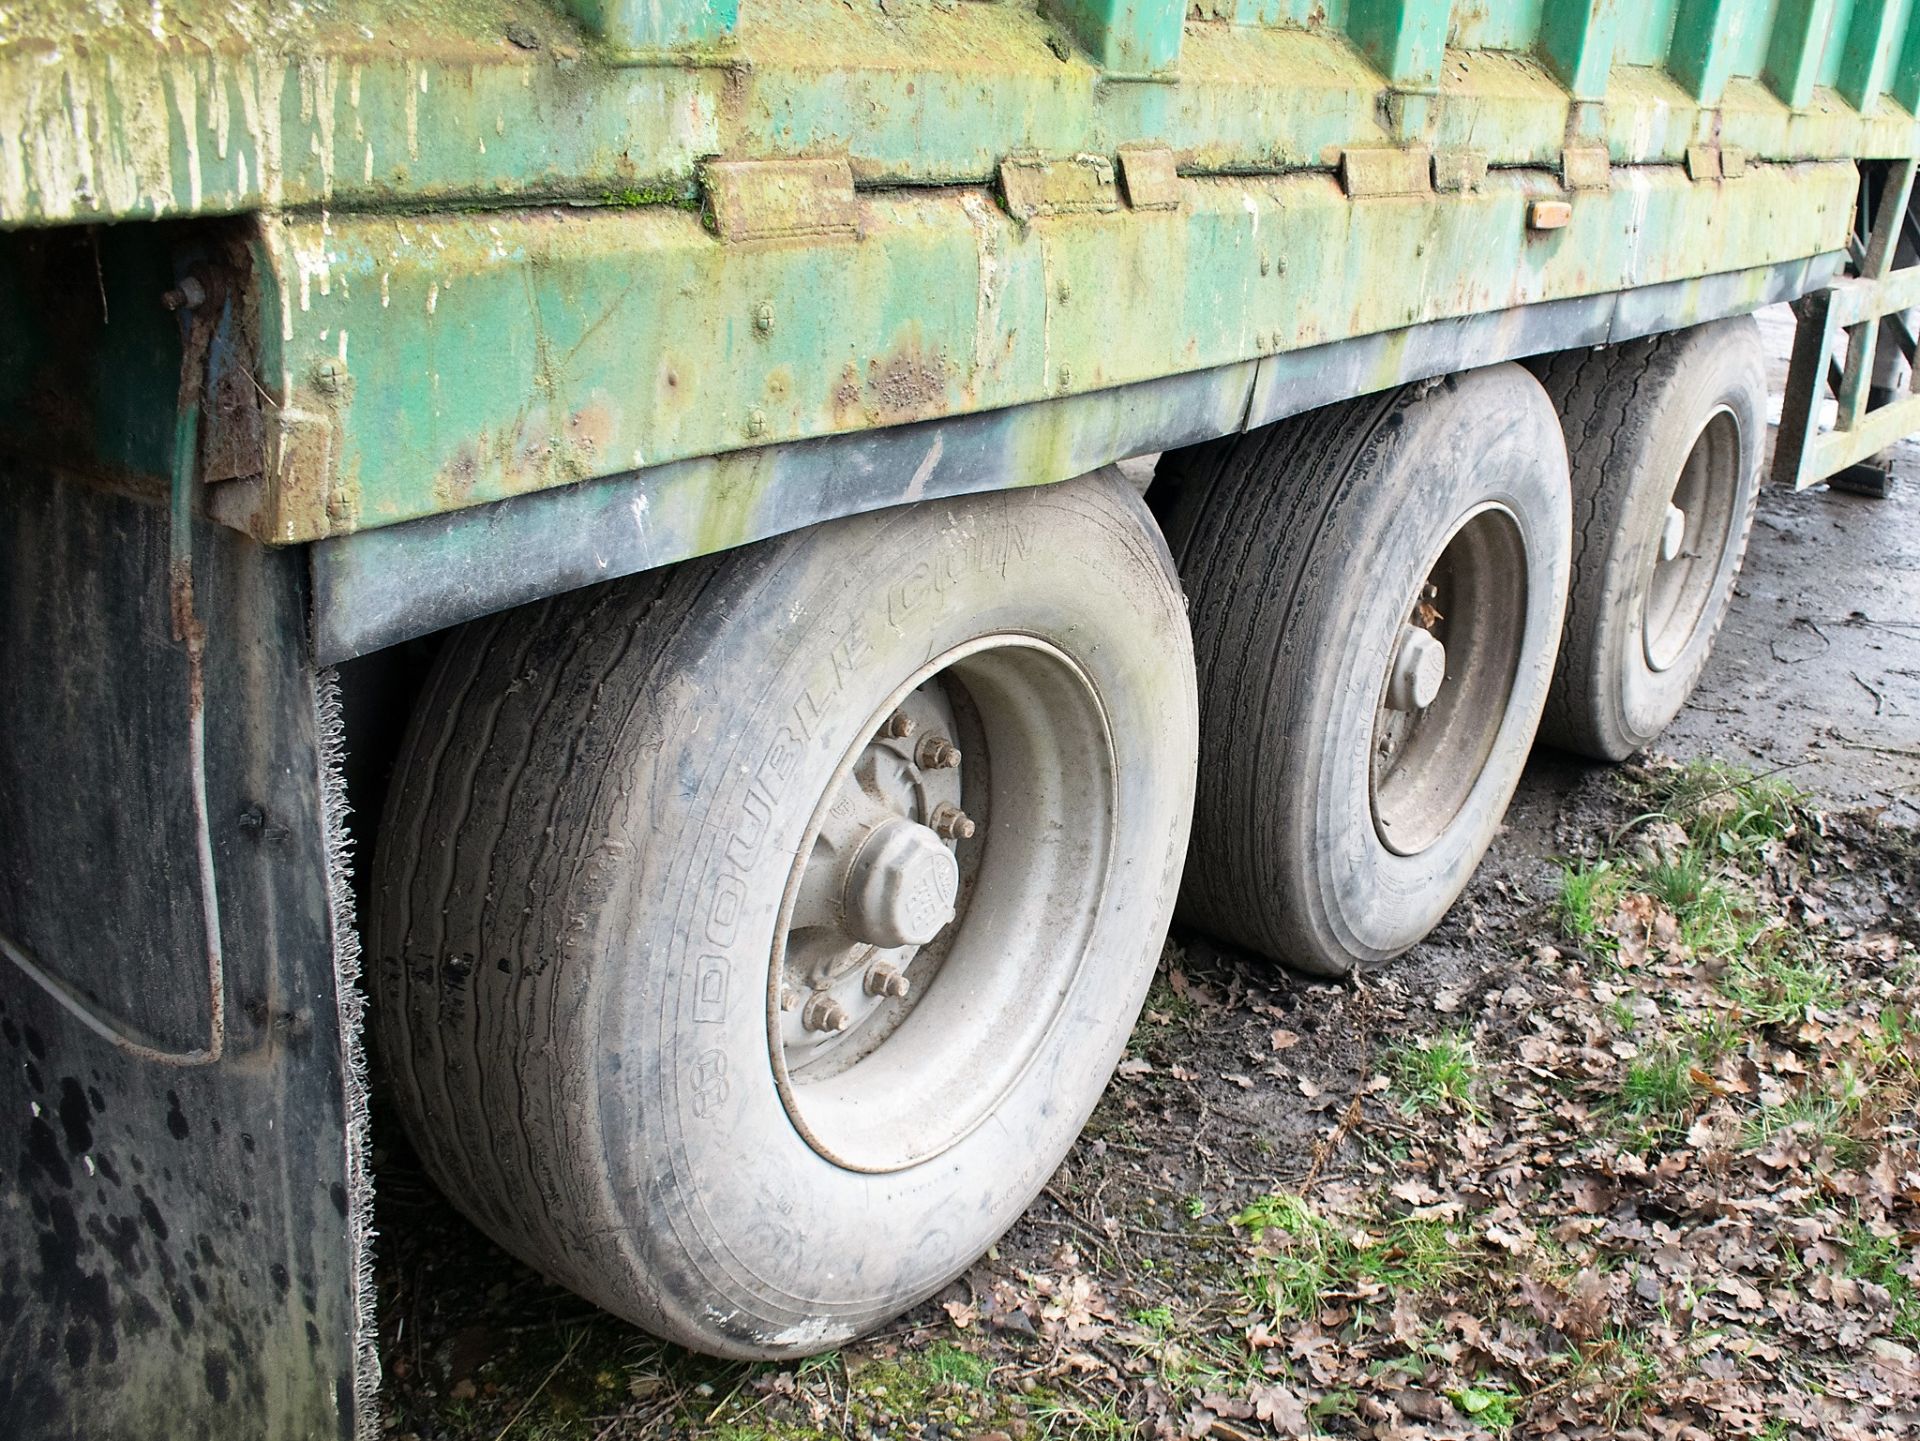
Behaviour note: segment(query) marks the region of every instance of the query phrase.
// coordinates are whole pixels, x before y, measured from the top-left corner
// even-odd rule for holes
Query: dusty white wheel
[[[1567,619],[1554,683],[1542,724],[1543,739],[1598,759],[1621,760],[1651,742],[1679,712],[1698,680],[1727,611],[1750,531],[1766,425],[1764,366],[1756,322],[1742,317],[1601,350],[1560,354],[1541,364],[1540,374],[1560,413],[1567,439],[1575,501],[1575,549]]]
[[[1551,672],[1566,585],[1569,539],[1567,475],[1553,410],[1537,382],[1517,366],[1500,366],[1343,404],[1166,458],[1160,470],[1162,516],[1190,594],[1202,696],[1202,766],[1182,912],[1200,925],[1308,971],[1333,974],[1396,954],[1421,939],[1453,903],[1492,839],[1527,755]]]
[[[393,1092],[425,1161],[455,1201],[507,1247],[606,1307],[694,1348],[735,1356],[784,1356],[832,1347],[910,1306],[967,1266],[1026,1206],[1070,1145],[1117,1061],[1151,976],[1175,890],[1190,815],[1196,717],[1187,626],[1164,543],[1129,486],[1105,472],[1064,485],[879,512],[475,624],[450,642],[422,701],[382,831],[372,929],[377,1040]]]

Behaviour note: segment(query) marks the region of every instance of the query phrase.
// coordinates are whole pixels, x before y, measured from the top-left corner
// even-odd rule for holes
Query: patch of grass
[[[1041,1436],[1048,1438],[1069,1437],[1079,1441],[1115,1441],[1136,1436],[1139,1429],[1120,1412],[1117,1402],[1108,1400],[1095,1404],[1082,1403],[1049,1394],[1031,1404],[1027,1414]]]
[[[1895,1336],[1910,1345],[1920,1344],[1920,1285],[1902,1267],[1912,1265],[1910,1250],[1902,1245],[1897,1237],[1882,1236],[1871,1230],[1856,1217],[1845,1225],[1839,1238],[1845,1249],[1847,1275],[1885,1287],[1890,1297],[1892,1314],[1889,1328]]]
[[[1398,1045],[1388,1050],[1383,1058],[1385,1069],[1403,1098],[1402,1109],[1411,1115],[1456,1106],[1471,1114],[1475,1109],[1471,1093],[1478,1077],[1478,1064],[1471,1041],[1464,1032],[1455,1030],[1434,1037]]]
[[[1368,1283],[1417,1294],[1432,1291],[1461,1276],[1467,1265],[1463,1236],[1436,1219],[1401,1218],[1374,1230],[1338,1224],[1320,1215],[1299,1196],[1282,1193],[1258,1199],[1242,1211],[1235,1222],[1249,1230],[1258,1244],[1279,1236],[1252,1279],[1252,1289],[1279,1317],[1315,1314],[1324,1296]]]
[[[1695,845],[1715,854],[1740,857],[1771,840],[1789,838],[1801,829],[1807,796],[1776,775],[1761,774],[1716,760],[1696,760],[1669,771],[1656,772],[1645,781],[1642,788],[1664,815],[1684,828]]]
[[[1842,1165],[1851,1165],[1863,1157],[1866,1148],[1852,1133],[1847,1124],[1849,1114],[1855,1107],[1846,1100],[1804,1091],[1775,1106],[1764,1106],[1748,1117],[1743,1127],[1742,1142],[1748,1150],[1762,1149],[1785,1131],[1797,1130],[1813,1149],[1828,1149]]]
[[[986,1381],[991,1371],[991,1364],[982,1357],[948,1342],[938,1342],[927,1350],[925,1358],[929,1376],[935,1384],[947,1383],[978,1387]]]
[[[1709,1067],[1727,1055],[1744,1048],[1748,1039],[1746,1030],[1733,1017],[1717,1012],[1693,1020],[1685,1029],[1686,1041],[1703,1067]]]
[[[1608,1325],[1596,1339],[1580,1348],[1566,1379],[1580,1396],[1590,1419],[1603,1423],[1602,1435],[1632,1424],[1663,1394],[1663,1388],[1677,1379],[1650,1346],[1634,1332],[1618,1325]]]
[[[1613,916],[1625,889],[1625,876],[1609,861],[1592,862],[1581,861],[1563,867],[1556,909],[1558,923],[1563,935],[1587,950],[1610,951],[1616,944],[1605,928]]]
[[[1622,1101],[1629,1113],[1638,1117],[1653,1117],[1671,1121],[1685,1115],[1696,1101],[1699,1089],[1693,1078],[1694,1056],[1674,1045],[1666,1043],[1629,1062],[1622,1085]]]
[[[1809,1008],[1831,1008],[1842,1001],[1840,978],[1816,951],[1788,946],[1783,936],[1781,944],[1751,948],[1736,957],[1721,981],[1720,989],[1750,1019],[1762,1025],[1783,1024],[1801,1019]]]
[[[1702,904],[1710,895],[1713,884],[1700,852],[1690,847],[1642,866],[1640,871],[1643,888],[1678,916],[1682,916]]]
[[[1875,1016],[1873,1025],[1863,1038],[1863,1054],[1872,1068],[1905,1073],[1920,1078],[1920,1023],[1911,1009],[1893,1006],[1881,1008]]]

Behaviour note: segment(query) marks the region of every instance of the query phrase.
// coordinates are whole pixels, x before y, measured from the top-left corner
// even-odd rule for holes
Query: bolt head
[[[903,999],[910,993],[911,981],[897,967],[884,963],[875,964],[867,973],[864,982],[864,988],[869,995],[882,998]]]
[[[959,877],[957,861],[935,832],[928,827],[896,816],[875,826],[862,841],[849,871],[844,894],[844,913],[848,930],[861,941],[886,949],[927,944],[954,916]]]
[[[888,738],[899,739],[911,736],[915,728],[915,720],[904,711],[896,710],[889,717],[882,727],[882,734]]]
[[[922,769],[945,769],[957,766],[963,756],[947,737],[931,733],[923,738],[916,748],[915,761]]]
[[[943,802],[936,806],[930,819],[932,828],[941,838],[963,840],[971,838],[976,832],[977,826],[960,808],[949,803]]]
[[[802,1012],[802,1023],[809,1030],[833,1033],[846,1029],[850,1022],[851,1017],[845,1006],[827,992],[817,990],[808,1001]]]

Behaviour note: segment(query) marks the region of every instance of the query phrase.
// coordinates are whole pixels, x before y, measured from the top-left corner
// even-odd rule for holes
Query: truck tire
[[[372,893],[373,1004],[379,1061],[422,1160],[452,1200],[508,1250],[607,1309],[688,1347],[733,1358],[781,1358],[834,1348],[948,1283],[1020,1215],[1068,1150],[1119,1058],[1152,975],[1175,896],[1190,819],[1197,733],[1190,641],[1170,557],[1142,503],[1111,470],[1056,486],[909,506],[844,520],[475,622],[446,644],[411,725],[385,816]]]
[[[1541,739],[1595,759],[1620,761],[1653,741],[1684,706],[1704,668],[1728,608],[1748,542],[1766,433],[1766,377],[1758,326],[1749,316],[1598,350],[1562,353],[1541,364],[1541,378],[1563,419],[1575,502],[1574,559],[1560,658],[1541,727]]]
[[[1162,516],[1189,595],[1201,692],[1202,762],[1181,914],[1196,925],[1309,972],[1332,975],[1391,957],[1421,940],[1457,898],[1495,834],[1528,753],[1552,669],[1568,573],[1570,511],[1565,456],[1551,406],[1536,380],[1516,365],[1501,365],[1332,406],[1164,458],[1156,484],[1168,488]]]

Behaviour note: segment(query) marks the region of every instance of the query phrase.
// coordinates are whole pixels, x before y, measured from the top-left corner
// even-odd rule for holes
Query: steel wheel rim
[[[1642,623],[1642,649],[1647,666],[1656,673],[1673,667],[1687,651],[1712,603],[1734,527],[1741,448],[1739,423],[1732,410],[1723,404],[1705,420],[1678,474],[1666,506],[1655,516],[1648,551],[1649,572]],[[1670,556],[1664,543],[1667,524],[1676,513],[1682,518],[1676,527],[1679,538]]]
[[[1004,634],[974,640],[931,661],[876,709],[822,791],[789,877],[775,934],[766,1000],[769,1059],[788,1118],[816,1153],[847,1169],[875,1172],[902,1170],[950,1150],[981,1124],[1018,1082],[1053,1030],[1078,977],[1106,893],[1115,845],[1116,765],[1108,720],[1091,680],[1065,653],[1031,636]],[[953,916],[931,940],[854,954],[873,939],[853,934],[863,925],[915,918],[914,904],[869,906],[871,872],[891,862],[862,862],[876,844],[898,849],[900,822],[925,827],[942,804],[956,807],[974,827],[939,837],[954,861]],[[929,742],[928,717],[946,725],[958,762],[929,768],[917,752]],[[941,868],[915,835],[905,885],[910,892]],[[845,1023],[832,1031],[806,1023],[840,1020],[814,998],[824,993],[843,1008]],[[904,996],[871,979],[882,964],[904,982]],[[902,713],[915,723],[907,736],[888,734]],[[912,785],[932,769],[936,784]],[[867,798],[850,806],[850,786]]]
[[[1528,567],[1525,540],[1517,519],[1507,507],[1490,501],[1469,511],[1451,531],[1403,614],[1407,616],[1388,656],[1387,673],[1380,686],[1370,751],[1369,798],[1376,835],[1387,849],[1404,857],[1418,854],[1436,843],[1465,807],[1493,751],[1506,716],[1520,664],[1527,612]],[[1425,704],[1411,705],[1403,687],[1411,651],[1437,641],[1445,670]],[[1432,666],[1431,653],[1417,657]]]

